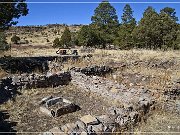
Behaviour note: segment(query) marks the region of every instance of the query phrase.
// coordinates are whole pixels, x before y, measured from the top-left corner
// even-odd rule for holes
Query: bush
[[[59,38],[55,38],[55,40],[53,42],[53,47],[55,48],[60,46],[61,45],[60,42]]]
[[[6,37],[3,32],[0,32],[0,50],[3,50],[4,51],[9,49],[9,46],[6,41]]]
[[[11,39],[11,41],[15,44],[19,44],[17,43],[21,40],[20,39],[18,36],[14,35]]]

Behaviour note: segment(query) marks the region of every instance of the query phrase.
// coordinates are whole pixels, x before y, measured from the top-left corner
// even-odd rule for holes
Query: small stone
[[[47,96],[49,97],[44,97],[40,102],[39,104],[42,105],[40,104],[45,104],[47,102],[45,101],[49,101],[47,100],[54,98],[51,96]]]
[[[79,127],[79,128],[86,129],[86,124],[82,121],[79,120],[75,122],[75,125]]]
[[[49,132],[45,132],[41,134],[43,135],[54,135],[52,133],[48,131]]]
[[[98,124],[99,123],[97,119],[91,115],[89,114],[90,115],[86,115],[80,118],[80,120],[86,124],[87,125]]]
[[[59,97],[54,97],[56,98],[52,98],[48,100],[47,99],[46,106],[47,107],[49,107],[59,102],[62,102],[63,99]]]
[[[103,115],[95,117],[101,122],[99,123],[104,123],[108,121],[110,119],[108,115]]]
[[[97,125],[88,125],[91,126],[91,130],[96,133],[98,133],[103,132],[104,128],[103,124],[101,123]],[[89,130],[89,127],[88,128]]]
[[[135,84],[131,83],[130,82],[129,86],[133,86]]]
[[[136,119],[134,118],[138,117],[138,115],[139,115],[137,111],[132,111],[134,112],[130,112],[129,115],[131,118],[132,119]]]
[[[64,133],[65,132],[61,131],[59,127],[55,127],[49,130],[52,134],[53,132],[53,135],[60,135]]]
[[[68,123],[66,124],[60,128],[63,132],[67,133],[71,133],[76,126],[74,123]]]
[[[41,112],[49,116],[53,116],[52,115],[51,111],[50,111],[46,108],[42,106],[41,105],[40,110]]]
[[[117,89],[114,87],[112,87],[110,91],[110,92],[114,93],[118,93],[118,89]]]

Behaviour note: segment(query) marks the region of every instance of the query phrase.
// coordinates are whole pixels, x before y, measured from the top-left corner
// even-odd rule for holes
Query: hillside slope
[[[26,44],[26,41],[28,41],[28,44],[33,45],[52,45],[53,40],[57,37],[60,38],[63,32],[66,25],[62,24],[48,24],[50,25],[34,26],[16,26],[12,27],[8,30],[6,32],[7,38],[7,42],[10,43],[11,43],[11,37],[14,35],[16,35],[20,37],[22,43]],[[71,25],[69,26],[68,26],[71,32],[74,33],[78,31],[81,27],[83,25]]]

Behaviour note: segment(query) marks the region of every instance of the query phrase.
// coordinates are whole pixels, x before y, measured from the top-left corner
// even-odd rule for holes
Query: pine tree
[[[128,24],[135,25],[136,23],[135,18],[133,16],[133,11],[129,4],[126,4],[123,10],[123,15],[121,16],[122,22],[122,24]]]
[[[161,10],[160,14],[159,15],[160,19],[159,24],[161,32],[162,43],[161,47],[164,49],[171,48],[175,48],[175,42],[177,38],[178,30],[178,24],[175,22],[179,19],[175,16],[175,14],[171,12],[171,13],[164,12],[164,10]],[[174,12],[175,11],[174,9],[170,8],[167,9],[171,9],[173,10],[169,10],[172,11]]]
[[[53,48],[60,47],[61,46],[59,38],[55,38],[53,42]]]
[[[14,44],[18,44],[19,40],[20,42],[20,37],[19,37],[15,35],[11,38],[11,40]]]
[[[21,16],[26,16],[28,14],[27,3],[26,5],[25,0],[8,0],[8,2],[14,2],[12,3],[0,3],[0,29],[1,31],[8,28],[13,25],[17,24],[18,22],[13,20],[15,19],[13,18],[17,19]],[[7,0],[1,0],[1,2],[7,2]]]
[[[121,49],[129,49],[133,47],[133,41],[132,32],[136,25],[136,22],[134,17],[133,16],[133,12],[129,4],[126,4],[123,10],[123,14],[121,18],[122,20],[122,22],[119,28],[118,35],[118,36],[114,42],[116,46],[117,44],[120,48]]]
[[[156,49],[161,43],[162,42],[160,37],[159,37],[161,33],[160,34],[160,29],[158,21],[159,20],[159,16],[157,12],[151,7],[149,6],[145,11],[143,14],[143,19],[142,17],[138,25],[133,31],[133,36],[135,43],[136,47],[141,48],[152,49]]]
[[[95,30],[99,32],[100,36],[101,37],[102,37],[105,42],[105,44],[112,43],[114,39],[115,34],[116,35],[118,24],[119,26],[118,17],[116,14],[116,9],[107,1],[102,1],[96,9],[95,8],[94,14],[91,19],[92,23],[91,25]],[[104,44],[103,46],[105,47]]]
[[[68,27],[66,26],[64,31],[61,37],[61,41],[60,39],[61,44],[65,47],[70,47],[71,45],[71,33]]]
[[[90,26],[83,26],[79,32],[78,37],[78,41],[79,45],[83,46],[96,47],[100,47],[100,45],[105,44],[102,42],[104,42],[102,37],[101,37],[99,32],[95,30]]]
[[[162,15],[164,13],[170,16],[173,20],[177,22],[178,21],[178,17],[176,17],[176,14],[175,9],[168,7],[163,8],[160,12]]]
[[[179,18],[175,19],[174,20],[175,16],[174,17],[175,10],[169,10],[171,8],[168,8],[168,10],[166,8],[161,10],[162,11],[158,14],[152,7],[148,7],[145,11],[143,15],[143,17],[140,21],[138,26],[134,29],[133,34],[133,36],[136,42],[136,46],[140,48],[155,49],[162,49],[175,48],[175,44],[177,37],[177,25],[176,20]],[[172,11],[174,12],[169,12]]]

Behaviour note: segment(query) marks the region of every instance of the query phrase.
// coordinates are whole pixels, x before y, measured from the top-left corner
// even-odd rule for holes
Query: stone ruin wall
[[[91,134],[101,132],[108,132],[110,133],[120,131],[129,130],[129,128],[133,128],[137,123],[141,121],[142,117],[146,116],[151,110],[155,109],[156,100],[153,96],[154,93],[146,89],[141,88],[137,89],[130,89],[125,86],[121,84],[116,83],[103,77],[105,74],[113,72],[111,68],[104,66],[95,66],[91,67],[87,67],[82,69],[80,68],[73,68],[68,72],[53,74],[49,73],[41,75],[37,74],[28,74],[14,75],[4,78],[0,81],[1,89],[7,90],[11,93],[16,90],[20,88],[28,89],[35,88],[58,87],[56,86],[67,84],[70,82],[77,86],[84,91],[95,93],[100,96],[105,98],[109,101],[115,101],[121,104],[121,107],[115,107],[109,108],[108,114],[102,114],[101,116],[97,116],[89,115],[83,117],[87,117],[88,121],[81,118],[75,123],[68,123],[60,127],[56,127],[43,134],[53,135],[53,132],[57,131],[58,132],[62,132],[67,134],[78,133],[82,133]],[[179,82],[177,82],[178,86],[165,93],[168,98],[172,98],[172,94],[179,98]]]

